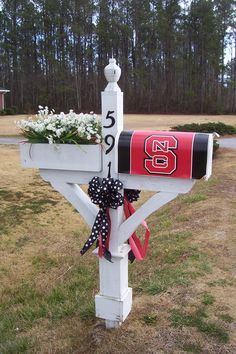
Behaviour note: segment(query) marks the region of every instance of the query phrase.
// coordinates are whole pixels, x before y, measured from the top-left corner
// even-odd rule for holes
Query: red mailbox
[[[161,131],[122,131],[119,137],[118,148],[118,172],[135,175],[143,175],[193,179],[199,179],[204,177],[208,178],[211,173],[211,169],[213,145],[213,134]]]

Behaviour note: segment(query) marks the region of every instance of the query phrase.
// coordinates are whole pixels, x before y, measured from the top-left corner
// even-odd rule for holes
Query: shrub
[[[5,115],[14,115],[15,113],[15,112],[14,108],[5,108],[4,112],[5,110]]]
[[[0,115],[12,115],[16,114],[16,110],[17,111],[15,106],[14,106],[10,108],[7,108],[0,110]]]
[[[200,133],[218,133],[219,135],[223,135],[230,134],[228,135],[236,134],[236,127],[232,126],[233,125],[228,125],[222,122],[210,122],[208,123],[194,123],[179,125],[175,126],[171,128],[171,131],[195,132]],[[215,140],[214,138],[213,147],[213,157],[215,157],[215,154],[219,147],[219,143],[216,138]]]
[[[181,125],[178,125],[171,128],[172,131],[177,131],[194,132],[209,133],[213,133],[215,132],[221,135],[232,134],[236,134],[236,127],[235,127],[231,125],[225,124],[222,122],[210,122],[208,123],[193,123]]]

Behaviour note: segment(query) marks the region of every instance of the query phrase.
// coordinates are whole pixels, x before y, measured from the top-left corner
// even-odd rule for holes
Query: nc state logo
[[[160,174],[171,175],[177,168],[177,157],[174,151],[178,146],[178,142],[176,138],[171,136],[152,135],[145,139],[144,146],[144,150],[148,157],[144,161],[144,166],[147,171],[151,174]]]

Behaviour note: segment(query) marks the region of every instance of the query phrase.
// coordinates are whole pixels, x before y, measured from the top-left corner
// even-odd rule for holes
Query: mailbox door
[[[209,150],[209,134],[180,132],[146,131],[122,131],[119,138],[118,149],[118,172],[136,175],[142,175],[192,179],[199,179],[203,177],[207,174],[207,167]]]

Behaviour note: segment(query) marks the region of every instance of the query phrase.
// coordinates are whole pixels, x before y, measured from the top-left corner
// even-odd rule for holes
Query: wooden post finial
[[[105,91],[121,91],[117,83],[121,75],[121,71],[120,67],[116,64],[116,59],[112,58],[109,59],[109,63],[104,69],[104,74],[108,83],[108,84],[105,89]]]

